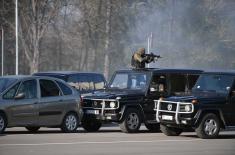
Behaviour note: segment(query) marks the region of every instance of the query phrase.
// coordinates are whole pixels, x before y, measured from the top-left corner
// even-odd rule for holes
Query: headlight
[[[115,107],[115,102],[110,102],[110,107],[113,108]]]
[[[190,112],[192,110],[191,105],[186,105],[185,107],[185,111],[188,112]]]

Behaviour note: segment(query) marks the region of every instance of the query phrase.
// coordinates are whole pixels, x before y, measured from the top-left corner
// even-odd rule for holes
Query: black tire
[[[160,127],[160,129],[165,135],[170,136],[179,136],[182,132],[184,130],[177,128],[169,127],[165,125],[161,124]]]
[[[32,132],[36,132],[41,128],[39,127],[27,126],[29,127],[25,127],[28,131]]]
[[[6,129],[7,123],[6,118],[4,114],[0,113],[0,134],[4,133],[5,129]]]
[[[199,125],[196,129],[197,130],[195,130],[198,136],[199,137],[205,139],[209,139],[216,138],[218,136],[220,129],[220,121],[218,117],[214,114],[212,113],[211,113],[204,115],[204,116],[201,120],[201,121]]]
[[[158,122],[157,124],[153,124],[145,123],[146,128],[151,132],[160,132],[160,125]]]
[[[119,125],[122,131],[122,132],[129,133],[135,133],[139,131],[140,126],[142,122],[141,114],[140,114],[139,110],[131,108],[129,109],[127,109],[125,113],[124,117],[122,121]]]
[[[74,113],[68,113],[64,118],[61,126],[61,130],[66,133],[72,133],[76,132],[79,124],[79,120],[77,115]]]
[[[95,132],[99,130],[102,125],[101,121],[100,121],[96,119],[92,119],[87,118],[83,119],[82,123],[82,127],[88,132]]]

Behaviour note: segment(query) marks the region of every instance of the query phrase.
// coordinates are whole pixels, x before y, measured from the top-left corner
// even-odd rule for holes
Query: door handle
[[[38,104],[38,102],[34,102],[33,104]]]

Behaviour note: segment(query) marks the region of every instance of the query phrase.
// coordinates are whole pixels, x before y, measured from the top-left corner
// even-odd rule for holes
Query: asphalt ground
[[[13,128],[7,129],[5,134],[0,135],[0,155],[235,155],[235,131],[223,131],[217,139],[211,139],[207,140],[198,138],[194,132],[186,132],[179,136],[175,137],[168,137],[161,133],[149,133],[143,125],[139,133],[131,134],[122,133],[117,125],[113,127],[102,127],[99,132],[89,133],[85,132],[82,128],[79,128],[77,133],[67,134],[63,133],[58,129],[41,128],[38,133],[29,133],[25,128]]]

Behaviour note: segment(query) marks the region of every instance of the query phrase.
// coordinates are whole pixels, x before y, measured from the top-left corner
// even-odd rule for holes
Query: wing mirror
[[[25,98],[25,94],[24,93],[20,93],[18,94],[14,97],[16,100],[20,99],[24,99]]]

